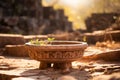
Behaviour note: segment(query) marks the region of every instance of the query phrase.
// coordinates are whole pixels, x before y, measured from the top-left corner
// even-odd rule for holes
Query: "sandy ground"
[[[120,69],[120,64],[119,62],[110,62],[98,61],[84,62],[76,61],[72,63],[72,65],[73,69],[68,73],[64,73],[63,71],[59,70],[55,70],[52,68],[50,68],[45,70],[41,70],[37,69],[39,68],[39,63],[41,62],[33,60],[32,60],[26,57],[27,58],[23,57],[19,58],[20,57],[10,57],[0,56],[0,74],[5,74],[7,76],[11,76],[13,77],[9,80],[12,80],[12,78],[15,80],[20,79],[20,78],[24,80],[30,80],[28,79],[33,80],[89,80],[96,76],[107,74],[108,75],[112,73],[117,73],[113,70],[115,70]],[[111,69],[109,70],[107,72],[107,69]],[[3,80],[2,77],[0,80]],[[120,70],[118,71],[117,72],[119,72]],[[64,78],[66,79],[61,79]]]
[[[39,66],[40,62],[35,60],[33,60],[28,57],[19,57],[5,56],[1,55],[0,58],[0,80],[91,80],[95,77],[97,76],[108,75],[108,76],[114,73],[116,73],[120,74],[120,62],[118,61],[105,61],[101,59],[102,60],[84,60],[76,61],[72,62],[72,70],[71,68],[70,72],[65,72],[62,70],[56,70],[52,68],[50,68],[43,70],[39,70]],[[89,56],[99,54],[103,52],[106,52],[114,49],[103,48],[90,46],[86,50],[84,56]],[[109,56],[103,56],[106,58]]]

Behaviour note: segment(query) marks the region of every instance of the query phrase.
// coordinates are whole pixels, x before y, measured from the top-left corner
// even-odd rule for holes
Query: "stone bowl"
[[[28,43],[30,42],[26,43],[27,50],[28,48],[28,53],[30,57],[31,58],[37,60],[41,62],[40,68],[44,68],[51,67],[51,63],[54,63],[54,67],[57,63],[57,65],[60,64],[59,67],[62,63],[62,67],[63,65],[65,66],[66,64],[71,65],[71,62],[77,60],[78,60],[83,56],[84,52],[84,51],[87,47],[88,46],[86,42],[72,41],[53,41],[51,45],[49,44],[50,45],[41,46]],[[41,66],[44,65],[44,67]]]

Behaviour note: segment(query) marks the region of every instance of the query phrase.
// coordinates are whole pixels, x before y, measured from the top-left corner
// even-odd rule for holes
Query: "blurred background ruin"
[[[60,33],[77,31],[84,32],[92,32],[96,30],[103,30],[111,27],[113,29],[120,29],[120,0],[70,0],[72,1],[68,0],[0,0],[0,33],[19,34],[29,35],[30,34],[54,34]]]

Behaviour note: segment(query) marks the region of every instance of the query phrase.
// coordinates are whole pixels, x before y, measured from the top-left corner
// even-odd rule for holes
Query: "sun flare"
[[[88,17],[88,14],[91,9],[90,9],[92,5],[93,7],[93,1],[95,0],[44,0],[42,1],[47,4],[44,5],[53,5],[54,7],[54,9],[64,9],[65,15],[68,16],[68,20],[72,22],[73,22],[73,28],[74,30],[79,29],[86,29],[84,21],[85,17],[83,16],[87,15]],[[81,16],[78,15],[82,14],[81,15]]]
[[[70,0],[72,1],[68,0],[60,0],[60,3],[70,6],[74,8],[78,8],[80,6],[89,6],[92,0],[91,1],[85,0]]]

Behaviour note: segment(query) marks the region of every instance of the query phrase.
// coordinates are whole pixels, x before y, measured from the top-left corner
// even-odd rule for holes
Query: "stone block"
[[[20,57],[24,57],[28,56],[28,53],[26,48],[25,45],[6,45],[4,53],[5,55],[16,56]]]
[[[11,34],[0,34],[0,47],[2,48],[6,46],[4,45],[15,45],[24,44],[25,42],[25,41],[22,35],[19,35],[15,34],[17,35]]]

